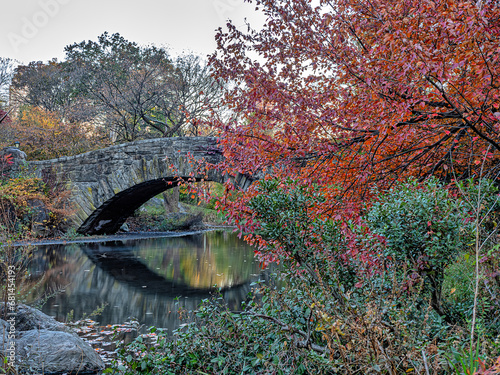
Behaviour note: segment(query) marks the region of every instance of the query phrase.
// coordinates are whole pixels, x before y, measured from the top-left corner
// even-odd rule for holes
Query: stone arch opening
[[[179,185],[177,177],[167,177],[143,182],[119,192],[105,202],[99,207],[95,209],[92,213],[82,224],[78,229],[78,233],[90,235],[103,235],[116,233],[130,216],[140,207],[150,199],[155,196],[167,190],[175,187]],[[190,177],[190,179],[198,182],[202,179]]]

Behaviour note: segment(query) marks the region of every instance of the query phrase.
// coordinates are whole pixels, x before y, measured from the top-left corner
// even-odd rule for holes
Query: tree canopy
[[[32,62],[25,66],[18,66],[12,81],[12,100],[18,105],[26,105],[38,108],[44,111],[57,112],[60,117],[70,122],[87,121],[91,119],[95,114],[95,110],[92,110],[83,96],[77,91],[78,83],[75,76],[66,71],[64,64],[55,59],[45,63],[40,61]]]
[[[152,46],[141,46],[124,38],[119,34],[110,35],[104,32],[96,41],[86,41],[67,46],[65,50],[67,55],[65,63],[67,70],[79,77],[78,81],[82,92],[103,109],[105,122],[111,123],[120,140],[133,140],[149,136],[169,137],[188,133],[192,122],[200,119],[218,105],[222,92],[222,86],[210,76],[209,71],[199,57],[188,55],[173,60],[165,48]]]
[[[225,169],[253,174],[270,167],[275,175],[296,175],[303,181],[325,187],[330,207],[345,210],[357,203],[376,185],[382,188],[410,175],[422,179],[434,175],[447,179],[480,176],[481,170],[498,173],[500,110],[500,9],[495,1],[449,1],[411,0],[398,2],[383,0],[368,1],[360,0],[317,1],[299,0],[250,0],[265,12],[268,20],[261,31],[242,31],[230,22],[226,31],[220,29],[217,36],[218,50],[210,59],[218,78],[227,78],[237,82],[225,99],[239,118],[231,122],[219,122],[228,160]]]

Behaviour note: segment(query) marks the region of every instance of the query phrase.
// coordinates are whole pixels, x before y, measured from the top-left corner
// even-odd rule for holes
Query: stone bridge
[[[76,212],[72,219],[78,228],[78,232],[84,234],[108,234],[115,233],[135,210],[155,195],[178,185],[178,178],[211,181],[223,183],[229,178],[216,170],[200,171],[197,165],[205,163],[215,164],[224,159],[215,138],[207,137],[175,137],[136,141],[78,155],[43,161],[30,161],[29,166],[38,177],[49,178],[64,184],[71,193],[70,199]],[[245,190],[253,181],[241,175],[236,177],[236,184]]]

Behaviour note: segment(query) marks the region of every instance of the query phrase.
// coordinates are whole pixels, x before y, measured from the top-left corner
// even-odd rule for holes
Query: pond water
[[[230,308],[237,311],[250,291],[253,281],[268,279],[269,271],[263,271],[254,257],[253,249],[231,232],[223,231],[213,231],[195,234],[143,239],[126,239],[104,242],[64,244],[37,246],[30,267],[33,283],[38,282],[37,288],[50,292],[60,289],[65,290],[48,299],[42,308],[43,312],[61,321],[72,311],[75,320],[89,314],[104,303],[106,307],[96,319],[101,325],[122,323],[133,317],[146,326],[153,325],[174,330],[179,324],[179,308],[195,310],[202,300],[210,297],[216,284]]]

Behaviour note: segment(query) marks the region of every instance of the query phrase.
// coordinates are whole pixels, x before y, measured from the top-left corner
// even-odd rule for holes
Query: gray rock
[[[130,230],[130,229],[127,223],[125,223],[120,227],[120,231],[125,232],[129,232]]]
[[[41,372],[45,374],[52,373],[80,373],[98,372],[104,369],[104,363],[100,357],[91,346],[86,343],[80,338],[67,332],[43,330],[35,330],[23,331],[16,342],[16,359],[20,367],[32,372],[37,371]]]
[[[34,308],[23,304],[18,304],[16,307],[16,330],[17,332],[33,330],[34,329],[43,329],[53,331],[62,331],[70,333],[73,333],[73,331],[60,322],[58,322],[53,318]],[[4,316],[4,304],[0,302],[0,316]]]
[[[139,208],[139,211],[143,212],[147,212],[148,210],[148,208],[160,209],[164,209],[164,204],[163,200],[159,199],[160,198],[153,197],[145,203]]]
[[[161,230],[172,231],[187,230],[196,227],[203,225],[203,218],[202,214],[195,215],[184,213],[175,213],[167,215],[161,226]]]
[[[162,200],[158,198],[154,197],[148,201],[144,204],[156,208],[163,208],[164,204]]]
[[[0,351],[2,351],[6,350],[6,346],[8,341],[8,337],[10,326],[10,324],[6,321],[2,319],[0,319]]]
[[[15,338],[16,340],[15,334],[16,334],[14,325],[11,326],[10,322],[0,319],[0,352],[3,356],[9,365],[15,364],[16,352],[16,343]]]
[[[33,374],[37,373],[50,374],[95,374],[104,369],[103,361],[93,348],[68,327],[36,309],[22,304],[16,305],[15,325],[16,363],[19,368],[19,372]],[[10,341],[7,336],[10,331],[10,322],[0,319],[0,354],[6,355]],[[4,316],[5,305],[0,302],[0,316]]]

